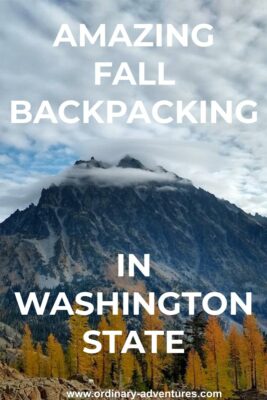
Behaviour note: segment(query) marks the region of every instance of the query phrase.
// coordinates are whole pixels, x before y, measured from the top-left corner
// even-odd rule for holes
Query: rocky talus
[[[35,378],[30,378],[26,377],[15,370],[1,363],[0,364],[0,400],[63,400],[68,399],[67,393],[73,391],[87,391],[97,388],[86,377],[78,376],[74,379],[68,380],[63,379]]]

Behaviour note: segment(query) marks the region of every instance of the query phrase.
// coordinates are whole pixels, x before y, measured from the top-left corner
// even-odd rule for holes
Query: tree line
[[[228,396],[235,391],[253,389],[267,389],[267,355],[264,337],[260,330],[255,316],[245,316],[242,329],[233,324],[226,334],[223,329],[220,320],[216,317],[210,317],[206,320],[201,313],[186,323],[186,350],[184,355],[166,354],[163,336],[158,339],[158,354],[149,353],[141,354],[134,351],[124,354],[120,354],[127,335],[127,324],[120,311],[118,315],[109,314],[101,317],[98,326],[98,330],[121,330],[124,334],[117,338],[115,355],[109,353],[108,336],[99,336],[103,350],[95,355],[91,356],[83,352],[84,345],[83,336],[84,332],[90,329],[87,317],[76,315],[71,316],[69,321],[70,338],[67,347],[63,347],[52,333],[48,336],[46,344],[34,343],[29,325],[25,325],[21,348],[21,362],[19,366],[29,377],[60,377],[65,378],[80,374],[88,375],[101,387],[133,388],[137,390],[171,388],[176,383],[185,384],[190,388],[196,390],[219,390],[223,392],[224,396]],[[144,312],[141,324],[142,330],[163,330],[164,324],[158,311],[152,316]],[[150,348],[150,338],[139,333],[145,348]]]

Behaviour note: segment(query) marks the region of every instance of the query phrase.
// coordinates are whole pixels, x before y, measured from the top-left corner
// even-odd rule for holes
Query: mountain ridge
[[[160,167],[148,169],[138,160],[126,155],[116,166],[95,160],[79,161],[68,171],[60,183],[43,190],[38,205],[31,205],[23,211],[17,211],[0,225],[0,296],[17,287],[20,291],[54,289],[66,286],[72,291],[93,287],[99,290],[104,287],[108,290],[116,289],[116,283],[107,272],[115,264],[117,253],[133,253],[142,258],[144,253],[150,253],[152,262],[151,278],[147,283],[147,287],[157,292],[169,290],[186,290],[207,292],[213,290],[224,292],[236,291],[242,293],[253,290],[256,308],[264,325],[267,315],[265,293],[267,281],[267,224],[260,218],[249,215],[234,205],[192,185],[192,183]]]

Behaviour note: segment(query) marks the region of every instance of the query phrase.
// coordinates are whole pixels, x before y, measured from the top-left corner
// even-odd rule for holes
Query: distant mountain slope
[[[220,200],[204,190],[195,188],[191,183],[160,167],[153,171],[144,167],[141,162],[127,156],[116,167],[94,160],[77,162],[66,174],[61,183],[42,191],[38,205],[31,205],[23,211],[17,211],[0,225],[0,293],[5,293],[15,287],[25,291],[36,288],[54,288],[64,283],[71,289],[91,286],[97,288],[117,284],[114,271],[118,252],[131,253],[141,256],[145,253],[150,253],[154,272],[147,284],[154,290],[194,290],[209,291],[213,289],[226,292],[237,291],[241,293],[252,290],[257,301],[257,309],[264,325],[266,316],[267,270],[267,225],[265,219],[249,215],[230,203]]]

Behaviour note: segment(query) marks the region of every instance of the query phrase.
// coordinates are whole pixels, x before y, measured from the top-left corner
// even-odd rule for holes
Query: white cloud
[[[88,178],[95,183],[100,185],[119,186],[125,186],[139,184],[145,184],[151,182],[166,183],[171,182],[175,182],[178,178],[172,173],[166,173],[158,171],[151,171],[139,169],[131,168],[124,169],[120,167],[112,166],[106,169],[100,168],[89,168],[91,169],[75,167],[69,170],[63,174],[63,177],[68,180],[75,183],[76,181],[78,184],[80,179],[81,185],[84,178]]]
[[[187,185],[190,183],[186,180],[179,180],[175,174],[168,172],[164,172],[158,168],[154,170],[146,170],[131,168],[123,168],[110,165],[107,169],[99,168],[85,168],[84,165],[80,165],[65,169],[60,173],[54,176],[42,174],[29,174],[26,176],[20,176],[18,180],[4,179],[0,178],[0,184],[2,191],[0,198],[0,221],[17,209],[24,209],[31,203],[37,204],[40,197],[41,192],[43,188],[47,188],[53,184],[59,185],[63,183],[79,185],[83,185],[85,179],[93,182],[97,185],[104,186],[124,187],[130,185],[144,185],[153,182],[159,183],[158,187],[162,190],[173,190],[175,189],[167,184],[178,182],[181,185]]]
[[[111,0],[84,0],[46,1],[2,0],[0,4],[0,44],[1,50],[0,83],[2,89],[0,95],[0,138],[1,148],[19,151],[22,157],[30,149],[35,155],[35,159],[43,156],[54,146],[64,146],[79,158],[88,158],[92,154],[101,159],[114,160],[129,152],[145,161],[160,164],[201,186],[220,197],[230,200],[248,211],[267,214],[267,197],[266,162],[267,146],[265,109],[267,105],[267,95],[264,89],[267,78],[266,57],[267,8],[262,6],[262,0],[227,0],[215,2],[204,0],[189,0],[185,2],[169,1]],[[9,103],[11,99],[29,99],[36,107],[42,99],[49,99],[54,106],[66,99],[120,99],[130,102],[140,98],[149,105],[165,96],[172,101],[179,99],[187,101],[193,98],[215,99],[222,102],[228,98],[236,102],[245,98],[255,99],[259,105],[259,122],[249,127],[236,123],[232,127],[222,123],[215,126],[186,126],[182,127],[139,124],[128,126],[118,122],[113,125],[70,126],[45,124],[22,126],[9,124]],[[101,23],[105,22],[110,30],[120,21],[130,28],[134,22],[172,23],[178,26],[182,23],[195,24],[205,22],[215,26],[215,46],[205,49],[194,47],[173,49],[157,48],[132,49],[121,46],[110,49],[76,49],[65,47],[55,49],[51,45],[62,22],[71,24],[75,31],[80,22],[85,23],[93,30]],[[123,84],[116,87],[106,84],[102,87],[95,88],[92,83],[92,64],[98,60],[111,60],[116,66],[121,61],[128,61],[135,71],[139,60],[146,61],[150,72],[156,71],[156,62],[165,60],[169,76],[177,81],[177,87],[137,87]],[[25,163],[14,165],[21,176],[19,185],[20,195],[15,199],[17,180],[2,168],[0,201],[2,218],[12,211],[12,203],[23,206],[32,193],[30,178],[50,174],[47,162],[47,170],[38,173],[33,163],[29,173],[25,168]],[[1,156],[0,163],[6,165],[10,160],[6,159],[1,163]],[[62,163],[59,157],[55,162]]]

